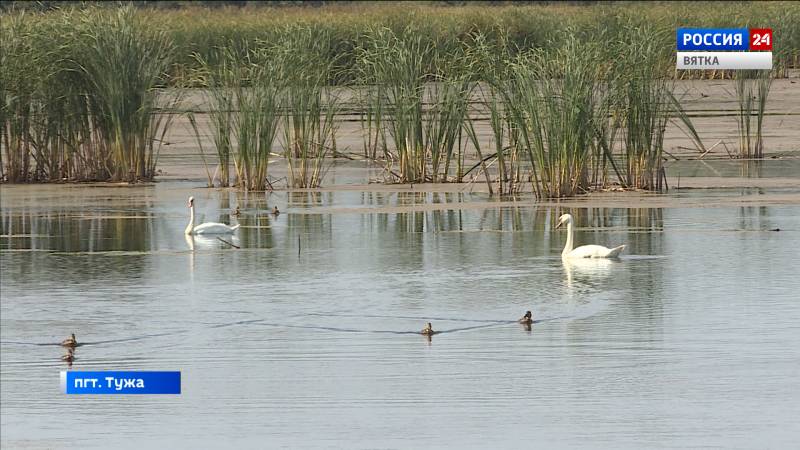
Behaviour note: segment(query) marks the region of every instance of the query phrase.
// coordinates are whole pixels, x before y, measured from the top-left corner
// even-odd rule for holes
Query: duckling
[[[518,324],[519,323],[526,325],[530,325],[532,322],[532,315],[531,311],[527,311],[523,317],[518,320]]]
[[[428,322],[425,328],[422,329],[421,332],[422,335],[431,336],[438,333],[432,329],[432,326],[430,322]]]
[[[239,217],[241,213],[240,212],[240,207],[237,205],[235,209],[232,214],[232,216],[237,217]]]
[[[274,206],[272,210],[272,214],[277,216],[278,214],[279,216],[280,212],[277,206]]]
[[[61,342],[61,346],[74,348],[74,347],[78,346],[75,335],[73,332],[70,337]]]
[[[67,353],[61,356],[61,360],[67,362],[71,364],[75,359],[73,350],[70,348]]]

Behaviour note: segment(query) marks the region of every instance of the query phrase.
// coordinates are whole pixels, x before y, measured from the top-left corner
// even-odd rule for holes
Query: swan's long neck
[[[562,256],[565,256],[573,250],[573,225],[571,217],[567,222],[567,239],[566,244],[562,252]]]
[[[185,234],[189,235],[192,234],[194,228],[195,216],[194,211],[194,207],[192,204],[190,207],[190,220],[185,230]]]

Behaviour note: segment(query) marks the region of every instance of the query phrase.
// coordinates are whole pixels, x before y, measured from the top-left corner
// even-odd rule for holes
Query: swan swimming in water
[[[185,235],[231,234],[241,226],[239,224],[231,226],[221,223],[208,222],[195,226],[194,223],[195,219],[194,210],[193,197],[189,197],[190,221],[185,230]]]
[[[568,237],[562,254],[562,258],[617,258],[621,252],[625,248],[625,244],[611,249],[598,245],[585,245],[573,249],[573,217],[569,214],[565,214],[560,217],[556,228],[560,227],[562,224],[566,223]]]

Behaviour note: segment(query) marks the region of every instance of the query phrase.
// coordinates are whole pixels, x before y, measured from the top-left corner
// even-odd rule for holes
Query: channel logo
[[[772,70],[772,54],[773,38],[772,29],[768,28],[749,29],[745,28],[717,29],[679,28],[676,33],[677,63],[677,69],[682,70],[744,69],[753,69]]]

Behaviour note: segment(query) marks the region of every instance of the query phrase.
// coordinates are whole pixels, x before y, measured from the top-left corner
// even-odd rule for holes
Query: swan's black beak
[[[562,222],[558,222],[558,223],[555,228],[557,229],[564,223]]]

